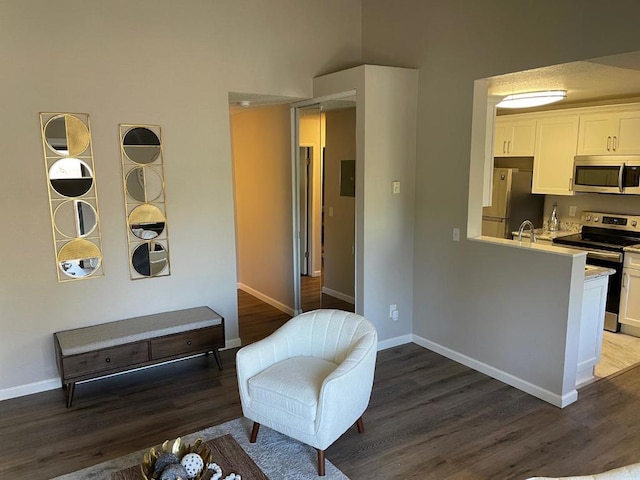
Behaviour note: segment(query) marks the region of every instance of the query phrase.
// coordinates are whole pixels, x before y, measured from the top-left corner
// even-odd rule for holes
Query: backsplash
[[[583,211],[589,211],[624,214],[635,215],[640,215],[640,195],[621,195],[605,194],[585,193],[572,196],[560,196],[548,195],[545,197],[544,210],[544,221],[547,221],[552,211],[552,207],[554,202],[558,204],[557,214],[561,224],[561,229],[564,229],[562,224],[580,223],[581,215]],[[574,218],[569,216],[569,206],[576,206],[576,214]]]

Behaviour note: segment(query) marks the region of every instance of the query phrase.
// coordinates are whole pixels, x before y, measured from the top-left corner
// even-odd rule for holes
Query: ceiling
[[[558,89],[567,90],[567,99],[544,108],[526,109],[526,111],[535,111],[557,109],[570,106],[574,107],[578,104],[596,104],[617,103],[618,100],[640,99],[640,51],[618,55],[545,67],[488,78],[490,95],[503,96],[514,93]],[[500,109],[500,113],[508,113],[503,109]],[[510,110],[509,113],[516,113],[516,110]]]

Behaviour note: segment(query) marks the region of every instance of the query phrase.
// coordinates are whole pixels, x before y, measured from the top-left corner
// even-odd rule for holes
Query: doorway
[[[355,312],[355,157],[355,122],[356,118],[355,97],[352,92],[347,95],[295,105],[292,111],[294,126],[294,188],[297,197],[294,201],[294,228],[297,233],[296,251],[294,257],[298,270],[294,274],[294,295],[298,313],[319,308],[334,308]]]

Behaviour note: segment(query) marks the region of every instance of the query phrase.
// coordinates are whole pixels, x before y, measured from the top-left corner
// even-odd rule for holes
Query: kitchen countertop
[[[624,250],[625,252],[640,253],[640,244],[636,244],[638,245],[635,245],[624,247]]]
[[[555,238],[571,235],[580,232],[580,227],[574,229],[570,229],[554,231],[551,231],[546,228],[538,228],[534,230],[537,239],[551,241]],[[531,236],[530,230],[525,230],[522,235],[523,238],[530,238]],[[518,236],[518,231],[515,231],[511,234],[516,237]]]
[[[591,265],[585,265],[585,281],[611,275],[615,273],[615,270],[610,268],[602,267]]]

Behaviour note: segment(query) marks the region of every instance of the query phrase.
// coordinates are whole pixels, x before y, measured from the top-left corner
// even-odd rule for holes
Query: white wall
[[[545,254],[533,254],[521,248],[504,254],[505,248],[465,240],[468,206],[473,82],[477,79],[525,69],[640,49],[636,18],[640,18],[640,3],[627,1],[557,1],[461,0],[454,2],[403,0],[391,3],[381,0],[363,0],[363,62],[419,68],[419,85],[413,288],[414,333],[417,337],[471,359],[478,364],[493,365],[508,375],[513,375],[549,391],[558,399],[569,393],[567,379],[557,379],[557,367],[545,374],[545,351],[562,370],[569,361],[561,356],[559,343],[575,320],[575,315],[566,326],[567,307],[577,300],[576,286],[567,281],[580,263],[572,260],[553,261]],[[528,332],[531,326],[542,321],[549,325],[548,338],[520,336],[514,332]],[[452,242],[453,227],[462,228],[462,241]],[[474,191],[482,180],[479,176],[470,180]]]
[[[293,316],[293,266],[292,249],[291,150],[290,106],[285,105],[259,108],[237,112],[231,115],[231,122],[235,195],[237,262],[238,287]]]
[[[418,79],[416,70],[365,65],[314,79],[314,96],[319,97],[356,89],[356,282],[356,312],[361,313],[376,325],[381,346],[390,346],[411,340],[413,316],[413,232],[414,178],[416,134],[416,100]],[[400,317],[395,323],[389,317],[389,304],[397,305]],[[392,194],[392,183],[395,179],[401,182],[401,194]]]
[[[0,399],[58,386],[52,339],[54,331],[202,304],[209,305],[225,317],[228,342],[237,339],[236,262],[228,101],[228,91],[272,94],[302,98],[312,96],[312,77],[356,64],[360,55],[360,2],[356,0],[270,0],[186,0],[179,2],[156,0],[89,2],[81,0],[27,0],[0,4],[0,59],[2,63],[0,99],[3,115],[0,143],[5,153],[3,164],[1,259],[4,270],[0,288]],[[104,256],[105,277],[61,284],[56,278],[38,112],[85,112],[91,115]],[[161,124],[163,131],[168,226],[170,233],[171,276],[132,282],[129,278],[118,133],[118,123]]]

